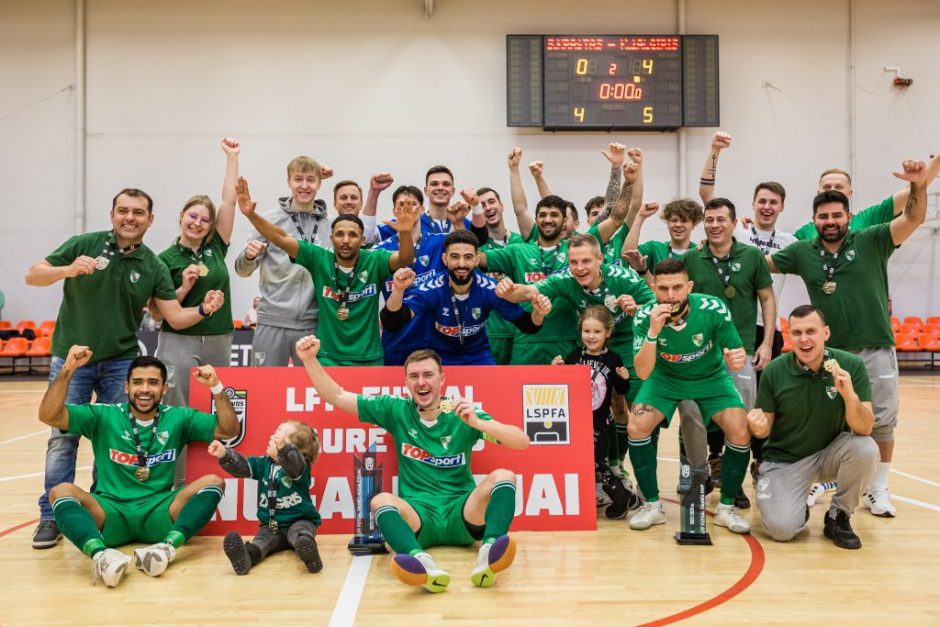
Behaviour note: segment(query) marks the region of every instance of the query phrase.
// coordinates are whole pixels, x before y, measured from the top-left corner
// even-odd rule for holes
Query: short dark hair
[[[767,181],[758,183],[754,190],[753,199],[756,199],[757,194],[762,190],[767,190],[780,196],[781,202],[785,202],[786,195],[786,191],[782,184],[774,181]]]
[[[361,219],[357,216],[353,214],[342,214],[337,217],[332,221],[331,226],[331,232],[333,231],[338,223],[345,221],[351,222],[355,224],[360,228],[360,232],[364,232],[364,225]]]
[[[501,198],[499,194],[493,189],[489,187],[479,187],[476,192],[478,197],[486,193],[493,193],[497,200],[501,203]]]
[[[147,202],[147,211],[152,214],[153,210],[153,200],[147,193],[137,188],[124,188],[112,199],[112,211],[116,208],[117,200],[121,195],[125,195],[136,198],[144,198]]]
[[[576,206],[573,202],[565,200],[565,205],[566,211],[570,211],[574,220],[577,221],[579,220],[579,214],[578,210]]]
[[[542,198],[537,204],[535,210],[537,215],[539,209],[545,207],[549,207],[558,209],[564,217],[568,203],[562,197],[555,195],[549,195]]]
[[[849,201],[847,196],[841,192],[834,190],[828,190],[819,193],[814,197],[813,204],[813,215],[815,216],[818,207],[824,204],[833,203],[838,203],[843,206],[847,213],[850,211],[849,206]]]
[[[411,185],[401,185],[393,192],[392,199],[394,205],[400,195],[405,194],[412,195],[417,199],[418,203],[423,205],[424,201],[424,196],[421,190],[415,186]]]
[[[736,219],[736,209],[733,203],[729,199],[721,197],[716,197],[705,204],[704,211],[713,210],[717,210],[722,208],[726,208],[729,210],[729,214],[732,220]]]
[[[441,357],[434,351],[429,349],[420,349],[411,353],[406,359],[404,363],[405,370],[407,371],[408,366],[412,363],[429,359],[434,361],[437,364],[439,371],[442,371]]]
[[[678,259],[668,258],[657,263],[654,268],[653,271],[654,276],[678,274],[688,274],[687,270],[682,260]]]
[[[445,239],[444,246],[445,253],[449,248],[451,246],[457,244],[468,244],[473,246],[475,251],[479,249],[479,241],[476,235],[472,232],[465,229],[461,229],[450,232]]]
[[[129,384],[133,371],[138,368],[144,368],[155,367],[159,369],[164,383],[167,381],[167,369],[165,365],[162,361],[155,357],[147,355],[142,355],[135,358],[131,363],[128,368],[126,379]]]
[[[684,221],[689,221],[693,223],[693,226],[699,224],[703,218],[703,213],[702,206],[696,201],[690,198],[679,198],[673,200],[666,204],[661,213],[661,218],[665,223],[674,216]]]
[[[447,174],[450,178],[452,183],[454,181],[454,177],[452,171],[447,167],[443,165],[435,165],[428,169],[425,179],[425,183],[426,185],[429,179],[432,174],[443,173]]]
[[[359,192],[361,197],[362,193],[362,189],[359,184],[355,181],[351,180],[342,180],[334,185],[333,190],[334,200],[339,188],[346,186],[355,186]]]
[[[605,201],[604,197],[600,196],[596,196],[589,199],[584,206],[584,210],[585,214],[589,214],[591,210],[597,207],[602,207],[605,205]]]
[[[792,310],[789,317],[790,319],[795,318],[804,318],[816,313],[819,317],[823,325],[827,325],[825,316],[822,310],[810,304],[804,304],[798,306]]]

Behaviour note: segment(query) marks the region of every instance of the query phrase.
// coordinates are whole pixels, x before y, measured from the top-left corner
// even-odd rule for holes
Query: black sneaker
[[[748,509],[751,507],[751,503],[747,495],[744,492],[742,487],[737,494],[734,499],[734,506],[738,509]]]
[[[321,571],[323,567],[322,561],[319,554],[317,544],[315,538],[303,532],[297,539],[294,549],[296,553],[304,563],[309,573],[316,573]]]
[[[825,537],[831,539],[836,546],[845,549],[860,549],[862,545],[860,540],[851,527],[849,520],[849,515],[842,510],[838,510],[836,517],[832,518],[828,513],[824,518],[824,533]]]
[[[762,461],[756,459],[751,461],[750,468],[750,473],[752,480],[752,484],[756,487],[757,483],[759,479],[759,466]]]
[[[230,532],[223,538],[223,549],[237,575],[247,575],[252,567],[252,561],[249,555],[242,537],[236,532]]]
[[[41,520],[35,530],[32,537],[32,548],[37,549],[48,549],[56,546],[63,536],[54,520]]]
[[[642,501],[638,495],[625,487],[618,481],[615,485],[614,489],[608,491],[605,485],[604,489],[613,502],[605,509],[605,516],[609,519],[621,519],[625,517],[628,512],[637,508],[641,505]]]

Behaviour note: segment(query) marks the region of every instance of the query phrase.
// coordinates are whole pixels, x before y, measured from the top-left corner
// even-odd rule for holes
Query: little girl
[[[640,504],[640,498],[626,487],[621,479],[614,474],[607,462],[608,440],[612,431],[612,420],[610,412],[612,390],[624,395],[627,391],[629,374],[618,354],[607,349],[606,344],[612,333],[614,325],[613,317],[605,307],[596,305],[585,308],[580,315],[579,326],[583,347],[575,349],[564,360],[560,354],[553,359],[553,365],[570,364],[583,364],[591,366],[591,377],[595,471],[601,478],[603,491],[609,496],[612,502],[605,510],[605,515],[611,519],[620,519]]]
[[[270,438],[265,456],[245,457],[216,440],[209,445],[208,452],[218,459],[222,468],[235,477],[256,479],[259,483],[257,516],[260,526],[252,541],[246,544],[237,532],[231,532],[224,537],[223,548],[237,575],[244,575],[269,554],[292,547],[311,574],[323,569],[315,537],[321,518],[310,497],[311,478],[310,467],[319,455],[320,445],[317,433],[306,424],[294,420],[281,423]]]

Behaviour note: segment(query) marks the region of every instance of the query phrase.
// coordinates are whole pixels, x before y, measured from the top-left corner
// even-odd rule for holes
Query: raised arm
[[[510,175],[510,193],[511,201],[521,236],[524,240],[528,240],[535,225],[534,219],[528,208],[519,168],[522,152],[521,148],[515,146],[508,155],[508,164]]]
[[[631,211],[634,206],[633,191],[635,185],[641,176],[642,153],[637,149],[632,149],[630,153],[637,152],[630,157],[637,159],[623,165],[624,182],[619,195],[612,208],[609,216],[599,223],[597,227],[601,237],[601,244],[606,245],[620,227],[624,224],[627,219],[633,219],[630,214],[634,216],[639,209],[638,205]]]
[[[324,370],[317,357],[320,346],[320,340],[313,335],[302,337],[295,345],[296,353],[302,362],[312,384],[322,399],[343,411],[358,416],[358,399],[357,395],[346,391],[333,380]]]
[[[360,216],[365,227],[363,237],[365,243],[376,243],[378,240],[378,232],[376,226],[376,220],[378,199],[382,191],[391,186],[394,180],[390,173],[377,173],[372,175],[370,179],[369,190]]]
[[[299,250],[298,240],[291,236],[278,226],[265,219],[256,212],[257,203],[251,199],[247,181],[243,177],[239,177],[236,186],[238,206],[244,216],[245,215],[257,231],[269,242],[285,251],[291,259],[297,257]]]
[[[910,193],[906,204],[902,212],[890,222],[890,231],[894,244],[898,246],[908,239],[921,224],[925,222],[927,203],[927,187],[928,169],[924,161],[910,160],[905,160],[902,165],[902,171],[893,173],[895,177],[910,182]]]
[[[611,165],[608,183],[604,197],[604,207],[598,219],[603,220],[609,215],[622,187],[622,168],[626,153],[626,148],[623,144],[611,142],[606,150],[602,148],[601,152]]]
[[[502,423],[495,420],[484,420],[477,417],[475,406],[472,401],[461,398],[456,401],[454,412],[470,427],[478,430],[487,436],[489,440],[493,440],[511,449],[521,450],[529,446],[529,437],[518,427]]]
[[[210,389],[216,406],[216,416],[217,422],[214,437],[218,439],[230,439],[239,434],[239,425],[236,413],[225,391],[213,366],[209,365],[205,365],[196,367],[195,378],[198,383]]]
[[[529,164],[529,170],[536,184],[540,198],[540,199],[553,194],[543,174],[544,170],[544,165],[542,161],[535,161]]]
[[[496,294],[498,297],[513,303],[521,303],[531,301],[540,294],[537,288],[533,285],[518,284],[513,282],[511,278],[505,277],[497,283]]]
[[[716,131],[712,138],[709,152],[704,162],[701,174],[699,189],[699,194],[704,205],[715,197],[715,188],[717,175],[718,161],[721,150],[730,147],[732,139],[731,135],[722,131]]]
[[[233,228],[236,200],[236,187],[238,179],[238,162],[240,150],[240,145],[237,140],[228,137],[221,140],[221,146],[226,158],[226,166],[222,189],[221,202],[217,213],[216,226],[217,235],[227,244],[230,242]]]
[[[901,214],[907,205],[911,192],[911,186],[906,186],[897,191],[893,196],[894,214],[895,217]],[[928,188],[940,173],[940,153],[929,156],[931,157],[927,165],[927,172],[924,186]],[[871,208],[862,211],[867,211]]]
[[[414,261],[414,242],[412,238],[412,230],[419,218],[419,206],[411,204],[401,204],[396,208],[395,221],[385,221],[385,223],[397,232],[399,239],[399,246],[389,259],[389,268],[393,272],[410,264]]]
[[[90,361],[93,353],[88,346],[73,345],[70,349],[63,365],[56,377],[46,391],[40,404],[38,414],[40,421],[52,427],[67,432],[69,425],[69,415],[65,404],[71,379],[76,369],[82,367]]]
[[[645,336],[642,340],[642,347],[634,354],[634,366],[639,378],[646,380],[650,375],[655,367],[657,343],[658,336],[671,314],[672,305],[665,303],[661,303],[654,306],[649,313],[649,328]]]

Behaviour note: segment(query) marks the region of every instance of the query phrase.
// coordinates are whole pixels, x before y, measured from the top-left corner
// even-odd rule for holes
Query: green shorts
[[[509,365],[511,361],[514,339],[513,335],[506,337],[489,337],[490,350],[497,365]]]
[[[555,356],[560,355],[564,358],[574,350],[578,343],[573,339],[565,340],[537,341],[525,342],[517,337],[513,344],[511,361],[511,365],[550,365]]]
[[[671,420],[680,401],[688,400],[696,402],[701,412],[705,426],[709,425],[714,415],[728,408],[746,408],[730,376],[723,375],[695,381],[685,381],[658,376],[654,373],[644,382],[635,400],[635,404],[649,404],[664,415],[667,427]]]
[[[421,521],[421,526],[417,535],[417,540],[423,549],[441,545],[448,546],[465,546],[482,539],[482,529],[479,537],[475,537],[468,528],[463,516],[463,507],[470,494],[469,490],[463,497],[453,499],[446,503],[441,504],[410,500],[407,501],[417,512]]]
[[[164,540],[173,525],[169,512],[170,505],[183,488],[134,500],[121,500],[99,494],[92,495],[105,512],[105,521],[101,531],[106,546],[113,547],[124,545],[133,542],[156,543]]]

